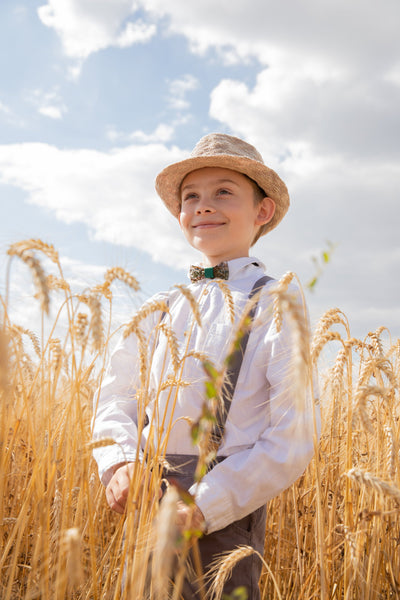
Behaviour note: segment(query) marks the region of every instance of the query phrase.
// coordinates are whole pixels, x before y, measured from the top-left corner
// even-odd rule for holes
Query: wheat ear
[[[67,529],[64,534],[64,546],[67,558],[67,580],[72,589],[77,588],[83,581],[83,573],[81,559],[81,535],[77,527],[72,527],[74,528]]]
[[[400,489],[396,486],[368,472],[362,471],[356,468],[353,468],[346,473],[347,477],[357,483],[360,487],[364,486],[377,492],[384,497],[390,497],[400,503]]]
[[[292,272],[288,272],[284,274],[274,287],[273,292],[273,314],[276,328],[277,332],[281,332],[282,322],[282,316],[281,295],[286,292],[290,283],[296,275]]]
[[[155,522],[154,536],[155,542],[152,565],[152,581],[156,600],[163,600],[167,598],[172,570],[178,538],[178,532],[176,524],[177,504],[179,497],[177,489],[173,486],[169,486],[161,502],[160,509]]]
[[[177,338],[175,333],[172,328],[165,324],[166,323],[161,323],[158,327],[160,331],[162,331],[166,337],[168,342],[168,346],[170,350],[171,360],[175,374],[178,370],[180,365],[179,348]]]
[[[387,395],[387,389],[377,386],[371,386],[361,385],[356,392],[354,401],[355,405],[355,409],[354,416],[358,414],[364,427],[369,433],[374,434],[374,428],[367,412],[366,405],[367,399],[371,396],[380,396],[385,399]]]
[[[233,297],[228,285],[222,280],[216,279],[217,284],[223,294],[225,303],[228,310],[229,317],[232,324],[235,322],[235,309]]]
[[[151,302],[145,303],[139,311],[137,311],[129,323],[125,326],[123,337],[126,338],[133,332],[135,331],[141,321],[146,318],[151,314],[158,311],[162,313],[167,313],[169,309],[165,301],[155,301]]]
[[[49,258],[53,262],[58,265],[59,263],[59,256],[57,252],[52,244],[48,244],[39,239],[30,239],[17,242],[11,245],[7,253],[10,255],[15,255],[20,256],[22,253],[33,250],[37,250],[41,252]]]
[[[115,279],[117,279],[123,282],[129,287],[135,291],[140,291],[140,286],[136,278],[124,269],[120,267],[114,267],[107,270],[104,277],[105,281],[111,284]]]
[[[96,351],[100,351],[102,347],[104,334],[103,329],[103,323],[101,306],[101,302],[98,294],[92,291],[88,296],[84,295],[79,296],[79,300],[85,303],[89,308],[91,312],[90,330],[92,338],[93,348]]]
[[[241,546],[232,551],[222,554],[218,559],[213,562],[211,567],[207,573],[206,578],[208,582],[212,581],[207,594],[207,599],[220,600],[223,590],[225,584],[231,575],[233,568],[243,559],[252,555],[255,551],[251,546]]]
[[[8,254],[11,256],[16,256],[30,268],[34,285],[36,289],[36,296],[39,300],[42,309],[47,315],[49,312],[49,306],[50,302],[49,293],[49,289],[45,273],[40,262],[30,250],[20,249],[16,245],[9,247]]]
[[[311,360],[314,365],[317,361],[319,356],[323,348],[329,341],[336,340],[343,342],[342,338],[339,332],[333,331],[328,330],[318,336],[318,337],[314,336],[311,348]]]
[[[199,308],[198,303],[194,296],[187,286],[181,284],[177,284],[173,287],[177,288],[188,301],[191,307],[193,315],[198,325],[201,327],[201,317]]]

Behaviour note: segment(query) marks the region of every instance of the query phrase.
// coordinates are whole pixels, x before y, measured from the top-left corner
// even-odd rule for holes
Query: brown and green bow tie
[[[227,280],[229,277],[229,268],[227,262],[222,262],[214,267],[204,268],[194,265],[190,266],[190,271],[189,275],[192,283],[199,281],[205,278],[210,279],[218,278]]]

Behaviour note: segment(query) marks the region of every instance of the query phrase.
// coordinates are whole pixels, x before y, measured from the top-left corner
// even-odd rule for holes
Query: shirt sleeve
[[[98,465],[99,475],[103,484],[107,485],[112,475],[112,466],[122,462],[134,461],[140,457],[140,446],[138,442],[136,389],[135,380],[138,368],[137,361],[137,342],[135,334],[131,334],[128,338],[120,340],[112,356],[104,379],[101,386],[94,396],[93,441],[100,440],[104,438],[113,438],[117,443],[93,449],[93,455]]]
[[[262,351],[265,356],[265,381],[264,402],[270,416],[268,425],[252,446],[236,452],[214,466],[201,481],[190,488],[190,492],[195,495],[196,502],[205,517],[209,534],[220,529],[254,511],[288,487],[301,475],[311,459],[314,451],[314,418],[319,431],[319,416],[318,409],[314,404],[310,390],[295,388],[298,383],[294,375],[293,365],[296,358],[292,340],[290,325],[284,320],[281,332],[277,332],[273,323],[262,340]],[[226,426],[229,427],[229,412]]]

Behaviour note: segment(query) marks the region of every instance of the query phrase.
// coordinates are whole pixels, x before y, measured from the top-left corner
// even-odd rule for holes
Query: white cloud
[[[4,103],[0,101],[0,117],[5,121],[10,124],[20,128],[24,127],[25,125],[24,121],[13,111],[11,107]]]
[[[111,127],[107,131],[107,135],[108,139],[115,143],[116,142],[126,141],[144,143],[157,143],[159,142],[164,143],[169,142],[173,137],[175,132],[173,125],[161,124],[151,133],[146,133],[140,130],[129,133],[120,132]]]
[[[388,83],[370,87],[363,81],[349,81],[345,79],[320,86],[309,80],[289,72],[276,75],[271,68],[260,73],[255,87],[250,90],[243,82],[227,80],[221,82],[213,91],[211,98],[210,115],[234,131],[263,145],[270,155],[280,156],[290,150],[290,146],[308,145],[318,161],[320,157],[335,155],[364,156],[366,160],[385,160],[385,156],[394,159],[399,153],[398,139],[400,126],[397,108],[400,102],[400,89]]]
[[[8,116],[10,116],[12,113],[9,107],[0,101],[0,112]]]
[[[170,95],[168,100],[171,108],[181,111],[189,108],[190,104],[186,98],[188,93],[198,88],[200,84],[197,78],[190,74],[187,74],[182,77],[174,80],[169,83],[169,93]]]
[[[62,108],[60,107],[53,106],[49,105],[44,105],[38,109],[38,112],[43,115],[55,120],[60,119],[62,118],[63,112]]]
[[[346,0],[338,0],[334,3],[322,3],[317,0],[296,1],[280,3],[269,0],[255,0],[250,4],[244,0],[239,0],[234,3],[224,0],[217,3],[211,0],[200,0],[195,3],[183,3],[179,0],[171,0],[167,3],[162,0],[142,0],[141,4],[158,17],[169,16],[169,27],[172,32],[185,35],[196,51],[204,52],[211,47],[227,50],[230,54],[234,51],[237,57],[243,59],[254,55],[265,64],[273,63],[280,57],[293,55],[315,61],[325,65],[335,65],[339,62],[345,65],[368,64],[368,70],[378,70],[388,56],[394,61],[398,55],[399,41],[397,30],[399,7],[397,0],[384,0],[378,7],[373,0],[355,0],[349,4]]]
[[[49,92],[37,89],[28,94],[28,101],[32,103],[36,108],[39,114],[55,120],[60,120],[67,111],[67,108],[60,97],[58,90],[55,89]]]
[[[26,143],[0,146],[0,181],[26,190],[30,202],[52,211],[58,218],[66,223],[80,222],[86,224],[95,239],[131,246],[147,252],[156,260],[174,266],[185,266],[191,253],[181,236],[177,222],[164,207],[154,190],[154,177],[167,163],[182,159],[187,153],[176,147],[169,148],[161,144],[132,145],[105,153],[92,150],[61,150],[51,145]]]
[[[146,42],[156,34],[156,27],[154,23],[146,23],[141,19],[125,22],[136,12],[138,4],[130,0],[100,0],[96,2],[89,0],[48,0],[48,2],[38,8],[38,15],[43,24],[54,29],[61,38],[65,54],[69,57],[80,61],[75,68],[79,69],[82,60],[86,58],[92,53],[111,46],[127,47],[133,44]]]
[[[125,29],[119,34],[114,44],[122,48],[128,47],[136,43],[144,43],[148,41],[155,35],[156,31],[156,26],[153,24],[148,25],[141,20],[139,20],[134,23],[130,22],[126,25]]]

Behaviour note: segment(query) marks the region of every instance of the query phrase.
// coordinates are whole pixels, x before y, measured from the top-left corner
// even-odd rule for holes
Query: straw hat
[[[288,191],[286,185],[274,171],[265,165],[261,156],[255,147],[240,139],[226,134],[213,133],[205,136],[198,142],[189,158],[168,166],[157,176],[155,184],[156,190],[167,207],[174,216],[178,218],[181,203],[180,190],[181,184],[186,175],[195,170],[207,167],[219,167],[233,170],[246,175],[256,182],[267,195],[275,201],[276,207],[273,219],[263,228],[262,235],[276,227],[288,210],[290,202]]]

